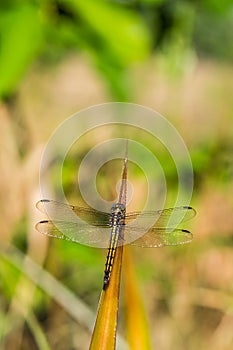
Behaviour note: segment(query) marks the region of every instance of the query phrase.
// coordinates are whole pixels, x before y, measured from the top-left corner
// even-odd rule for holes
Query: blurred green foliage
[[[67,56],[77,52],[85,58],[105,80],[110,95],[117,100],[130,100],[134,92],[131,80],[133,69],[156,54],[171,73],[183,70],[185,60],[197,57],[232,62],[233,56],[232,36],[233,30],[233,6],[231,0],[184,1],[178,0],[137,0],[133,1],[71,0],[0,0],[0,98],[6,101],[16,94],[25,75],[30,69],[40,71],[41,67],[53,67]],[[232,156],[233,152],[232,137],[224,134],[230,129],[226,116],[230,115],[226,110],[229,106],[222,97],[229,94],[231,101],[231,89],[222,86],[222,96],[215,99],[223,101],[218,106],[219,121],[214,120],[216,130],[223,123],[222,135],[217,131],[212,134],[207,131],[212,118],[203,119],[212,111],[208,106],[192,113],[200,117],[189,123],[188,116],[191,111],[185,107],[187,96],[182,99],[184,128],[189,134],[202,131],[202,120],[208,126],[200,138],[193,136],[189,146],[195,178],[194,202],[198,207],[199,226],[194,227],[195,239],[190,247],[176,247],[153,252],[135,250],[137,268],[145,289],[145,300],[152,309],[151,318],[160,327],[180,297],[179,285],[189,298],[188,288],[212,286],[221,293],[232,292],[228,262],[223,259],[232,258],[233,235],[229,224],[225,228],[224,223],[230,220],[230,211],[225,214],[225,203],[230,202],[230,183],[233,177]],[[100,250],[59,240],[50,240],[43,261],[47,270],[83,300],[95,308],[102,283],[105,254]],[[17,112],[8,115],[13,124],[8,129],[3,127],[3,135],[12,127],[12,135],[19,139],[12,148],[21,144],[24,137],[22,130],[28,135],[24,159],[17,159],[22,175],[12,166],[13,171],[1,179],[2,187],[6,187],[2,202],[3,222],[8,222],[12,230],[7,238],[11,244],[19,248],[24,258],[37,234],[33,233],[33,239],[29,238],[30,214],[26,206],[18,217],[12,204],[16,200],[23,206],[26,201],[20,191],[8,196],[8,181],[13,189],[16,178],[25,176],[29,192],[31,188],[28,180],[31,170],[25,170],[22,161],[29,155],[34,156],[34,146],[38,145],[32,130],[42,134],[45,129],[38,130],[41,120],[32,118],[35,127],[31,129],[27,123],[25,110],[20,105],[22,101],[14,106]],[[24,272],[23,265],[13,264],[15,252],[7,259],[3,253],[0,260],[0,288],[1,292],[0,333],[1,339],[1,324],[8,323],[14,337],[16,327],[12,322],[6,310],[19,299],[15,289],[31,294],[31,285],[20,287]],[[84,205],[77,187],[77,167],[93,142],[100,139],[88,135],[81,147],[64,162],[62,178],[65,192],[71,203]],[[50,335],[50,341],[58,337],[57,319],[62,319],[62,312],[40,287],[34,292],[33,301],[27,308],[35,311],[38,319],[44,322],[44,333]],[[177,192],[177,172],[174,162],[165,149],[149,136],[134,130],[132,134],[155,154],[165,173],[168,187],[168,200],[172,201]],[[97,177],[98,189],[104,198],[112,200],[121,169],[121,161],[103,165]],[[178,320],[185,328],[182,336],[185,341],[190,337],[188,344],[192,348],[208,348],[205,343],[200,347],[192,342],[207,338],[206,333],[200,337],[200,321],[194,313],[195,301],[190,300],[190,306],[186,305],[191,321],[181,317],[170,317]],[[143,199],[145,177],[139,168],[129,162],[129,179],[131,174]],[[200,103],[210,105],[220,90],[212,90]],[[56,194],[57,178],[56,159],[51,170],[52,183]],[[130,134],[128,129],[123,133],[115,129],[114,137],[124,137]],[[165,333],[171,336],[173,329],[168,318]],[[12,206],[11,216],[5,214],[4,208]],[[12,155],[19,151],[15,149],[9,157],[9,162],[16,162]],[[216,298],[213,310],[219,307],[220,298]],[[4,158],[0,172],[4,174],[6,163]],[[157,182],[157,169],[150,169]],[[221,79],[229,75],[220,70]],[[207,302],[203,309],[206,313],[210,308]],[[202,319],[208,325],[208,319],[201,313]],[[22,124],[21,129],[16,125],[19,120]],[[173,348],[181,348],[179,341]],[[174,100],[171,105],[176,115]],[[35,249],[44,249],[41,243]],[[198,82],[199,90],[204,79]],[[8,143],[2,151],[8,151]],[[154,97],[153,93],[150,98],[151,105]],[[172,306],[173,297],[178,297]],[[194,123],[201,125],[195,129]],[[198,302],[202,300],[197,293]],[[60,343],[67,345],[65,339]],[[214,79],[219,83],[217,74]],[[73,324],[70,316],[69,324]],[[34,347],[27,345],[25,349]],[[215,330],[210,327],[208,332]],[[193,93],[192,87],[188,93]],[[175,277],[181,276],[180,281]]]
[[[192,161],[194,170],[196,187],[202,185],[207,179],[222,185],[227,184],[232,180],[233,176],[232,156],[233,152],[233,146],[231,141],[226,139],[227,140],[206,140],[206,142],[199,145],[195,149],[191,154]]]
[[[164,54],[167,58],[170,66],[183,61],[184,57],[192,51],[200,55],[215,57],[219,59],[232,60],[233,56],[232,41],[233,13],[231,0],[219,2],[215,0],[201,1],[142,0],[134,1],[116,1],[90,0],[84,1],[66,0],[28,0],[22,1],[0,1],[0,98],[5,98],[10,96],[15,92],[20,81],[32,64],[37,65],[50,62],[53,64],[71,52],[78,51],[83,53],[99,71],[103,75],[111,93],[114,98],[123,101],[130,99],[130,84],[128,71],[135,63],[145,60],[155,50]]]
[[[4,6],[1,10],[0,15],[1,50],[0,55],[0,96],[8,95],[12,93],[17,85],[20,78],[28,67],[37,56],[42,43],[42,25],[38,11],[38,7],[25,2],[21,4],[17,2],[13,5],[8,7]]]
[[[1,291],[6,298],[8,300],[9,300],[14,296],[15,290],[17,286],[19,278],[21,274],[20,271],[16,270],[13,266],[9,265],[1,256],[0,264],[1,286]]]

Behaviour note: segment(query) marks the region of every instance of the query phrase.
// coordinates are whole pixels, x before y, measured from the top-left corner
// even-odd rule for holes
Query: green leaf
[[[18,82],[34,58],[38,53],[42,40],[42,27],[38,9],[34,6],[28,5],[23,5],[0,12],[0,33],[1,31],[0,44],[1,49],[0,52],[0,98],[7,96],[13,92]]]
[[[224,15],[229,11],[231,11],[232,7],[232,0],[224,0],[220,1],[216,0],[207,0],[203,2],[203,7],[204,7],[208,10],[206,11],[212,12],[218,15]]]
[[[82,18],[99,37],[101,41],[104,40],[113,53],[114,53],[123,66],[127,66],[133,62],[142,60],[148,55],[150,47],[150,38],[149,33],[144,23],[138,14],[134,12],[121,7],[116,4],[100,0],[98,1],[91,0],[83,1],[73,1],[62,1],[67,5],[68,2],[77,16],[81,16]]]

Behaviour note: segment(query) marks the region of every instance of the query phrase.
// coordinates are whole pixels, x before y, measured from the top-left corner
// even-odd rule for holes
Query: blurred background
[[[198,349],[229,350],[233,348],[233,117],[233,34],[233,8],[231,0],[184,1],[158,0],[118,1],[11,0],[0,2],[0,187],[0,349],[87,349],[101,289],[105,256],[105,251],[63,241],[50,240],[38,233],[33,226],[43,217],[35,208],[35,202],[40,199],[39,180],[40,162],[44,146],[57,126],[73,113],[96,104],[118,101],[138,103],[157,110],[175,126],[187,145],[193,164],[195,182],[192,205],[197,211],[197,216],[188,226],[194,234],[194,240],[189,246],[155,249],[132,249],[138,287],[145,308],[152,349]],[[71,203],[83,203],[75,186],[76,169],[87,149],[115,133],[109,129],[83,136],[76,153],[67,160],[64,173],[64,188]],[[100,186],[106,198],[112,196],[121,173],[121,162],[106,166],[99,175]],[[168,195],[172,198],[177,179],[175,167],[170,165],[165,151],[161,150],[160,160],[171,190]],[[135,207],[139,207],[144,188],[141,172],[131,166],[130,170],[136,184]],[[121,297],[119,317],[119,333],[126,339],[124,295]],[[56,192],[56,173],[53,174],[54,187]]]

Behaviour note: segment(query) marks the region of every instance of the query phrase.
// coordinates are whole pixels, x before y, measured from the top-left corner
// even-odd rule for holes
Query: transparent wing
[[[148,225],[151,227],[163,227],[169,225],[170,228],[182,222],[187,221],[191,219],[196,215],[196,211],[192,207],[186,206],[180,206],[182,207],[177,207],[160,210],[156,211],[132,212],[126,214],[125,223],[126,225],[132,223],[133,220],[135,220],[135,224],[139,229],[147,226]]]
[[[190,220],[196,215],[196,211],[192,207],[186,206],[182,206],[180,207],[170,208],[156,211],[134,212],[127,214],[125,222],[124,235],[125,244],[129,244],[144,247],[157,247],[182,244],[190,242],[193,237],[189,231],[182,229],[176,227],[179,223]]]
[[[51,200],[44,199],[37,202],[36,207],[42,212],[46,213],[53,221],[55,220],[68,222],[72,222],[76,221],[77,217],[85,222],[90,225],[97,226],[104,226],[109,227],[110,214],[93,209],[89,208],[74,206],[66,204]]]
[[[104,248],[109,247],[110,231],[106,227],[85,225],[81,226],[74,223],[45,220],[37,223],[36,228],[39,232],[45,235],[82,244]],[[135,240],[135,238],[139,232],[138,227],[133,228],[124,227],[124,240],[118,244],[128,244],[143,247],[157,247],[183,244],[192,241],[193,236],[189,230],[168,228],[153,228],[140,237]]]
[[[36,225],[36,229],[40,232],[46,235],[79,243],[103,248],[108,247],[109,243],[111,226],[110,223],[111,214],[95,210],[90,208],[78,207],[65,204],[51,200],[42,200],[37,203],[37,208],[41,211],[47,213],[52,220],[45,220],[40,222]],[[182,229],[174,228],[174,226],[184,221],[190,220],[196,213],[194,209],[187,206],[183,206],[156,211],[134,212],[126,214],[123,230],[124,239],[118,244],[127,244],[136,245],[142,247],[158,247],[166,245],[174,245],[186,243],[192,241],[192,235],[189,231]]]
[[[83,224],[83,225],[72,222],[44,220],[36,223],[36,229],[41,233],[45,235],[78,243],[103,248],[105,248],[109,246],[110,232],[109,227],[103,226],[92,226],[88,224]]]
[[[188,243],[192,241],[193,237],[192,233],[187,230],[176,228],[177,229],[171,228],[153,228],[149,230],[144,234],[140,237],[133,241],[134,237],[138,236],[138,227],[134,228],[130,227],[130,228],[125,227],[124,232],[125,243],[130,242],[129,244],[141,247],[158,247],[176,245]]]

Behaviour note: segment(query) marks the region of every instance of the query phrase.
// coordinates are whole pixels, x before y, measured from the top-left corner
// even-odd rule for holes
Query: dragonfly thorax
[[[126,212],[126,208],[124,204],[118,203],[114,204],[111,208],[111,213],[114,214],[118,214],[120,216],[124,217]]]

